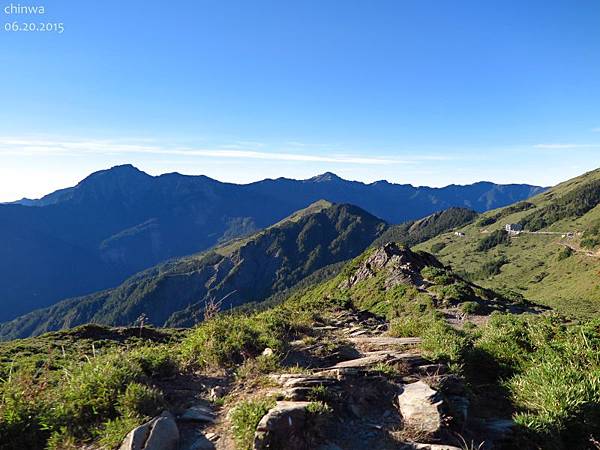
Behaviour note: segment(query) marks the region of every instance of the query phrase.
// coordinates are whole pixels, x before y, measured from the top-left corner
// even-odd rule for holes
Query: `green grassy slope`
[[[600,195],[600,169],[560,184],[546,192],[521,203],[482,214],[477,221],[460,229],[464,236],[458,236],[453,232],[445,233],[415,247],[432,251],[445,263],[451,265],[453,269],[482,285],[494,288],[510,289],[520,293],[530,300],[547,305],[565,313],[584,316],[600,314],[600,253],[595,245],[597,226],[600,222],[600,207],[597,200]],[[523,223],[526,229],[544,232],[574,232],[573,237],[560,234],[544,234],[524,233],[510,237],[508,244],[502,244],[481,251],[481,242],[491,235],[498,234],[508,223]],[[573,251],[565,249],[570,246]]]

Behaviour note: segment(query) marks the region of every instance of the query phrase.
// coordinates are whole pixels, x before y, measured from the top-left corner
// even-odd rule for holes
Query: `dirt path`
[[[398,338],[387,335],[387,323],[381,318],[368,313],[344,310],[339,310],[322,323],[317,324],[309,335],[292,342],[279,371],[239,380],[229,375],[199,376],[194,387],[170,388],[171,395],[178,393],[187,398],[188,409],[175,412],[181,435],[179,450],[237,450],[230,413],[240,402],[271,398],[274,405],[260,421],[254,438],[253,449],[308,450],[369,450],[429,448],[434,449],[458,449],[461,444],[460,435],[478,442],[482,433],[490,437],[492,427],[499,427],[501,421],[477,422],[477,426],[471,428],[465,387],[459,378],[449,374],[446,365],[432,363],[423,358],[419,349],[420,338]],[[505,431],[511,427],[505,423]]]

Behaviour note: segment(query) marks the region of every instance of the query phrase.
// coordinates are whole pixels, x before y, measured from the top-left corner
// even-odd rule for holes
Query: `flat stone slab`
[[[366,354],[363,357],[345,361],[338,363],[333,366],[321,369],[324,371],[326,370],[347,369],[353,369],[362,370],[367,369],[379,363],[394,363],[403,361],[412,364],[414,364],[422,361],[421,357],[412,353],[401,353],[383,350],[383,351],[370,352]]]
[[[323,375],[314,374],[310,375],[306,374],[273,374],[269,376],[269,378],[284,388],[304,387],[309,387],[321,385],[329,385],[337,382],[337,380]]]
[[[363,357],[341,362],[336,364],[333,366],[323,369],[323,370],[346,369],[365,369],[370,367],[376,364],[385,362],[390,359],[389,354],[385,353],[379,354],[372,354]]]
[[[407,346],[410,346],[420,344],[422,340],[418,337],[411,337],[401,338],[385,336],[360,336],[358,337],[352,337],[348,339],[351,342],[358,345],[366,345],[380,347]]]
[[[436,444],[416,443],[412,443],[407,445],[406,450],[410,449],[421,450],[461,450],[461,448],[455,446],[443,444]]]
[[[365,334],[369,333],[369,331],[367,330],[360,330],[350,333],[350,336],[353,337],[358,337]]]
[[[213,423],[215,420],[215,415],[211,409],[207,407],[200,405],[196,405],[189,408],[180,416],[178,420],[182,421],[201,422],[208,422]]]

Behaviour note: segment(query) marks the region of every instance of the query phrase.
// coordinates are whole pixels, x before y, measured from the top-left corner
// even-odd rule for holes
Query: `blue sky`
[[[437,186],[483,180],[550,185],[600,166],[600,2],[593,0],[514,1],[510,0],[439,0],[251,1],[207,0],[78,2],[63,0],[22,0],[13,4],[45,6],[44,16],[5,15],[3,9],[11,2],[1,1],[3,22],[64,22],[64,34],[0,32],[0,80],[2,104],[0,111],[0,201],[37,196],[74,183],[92,171],[128,162],[152,174],[175,171],[191,174],[205,174],[225,181],[246,182],[267,177],[285,176],[303,179],[328,170],[350,179],[379,180]]]

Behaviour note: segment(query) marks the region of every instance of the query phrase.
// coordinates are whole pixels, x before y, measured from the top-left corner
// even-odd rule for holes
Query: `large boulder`
[[[404,426],[420,433],[432,436],[438,434],[442,427],[442,415],[441,411],[443,402],[441,396],[438,392],[422,381],[417,382],[405,385],[398,397],[399,411],[403,419]]]
[[[126,437],[121,445],[119,450],[177,450],[179,442],[179,431],[173,415],[170,412],[166,411],[160,415],[132,430]]]

